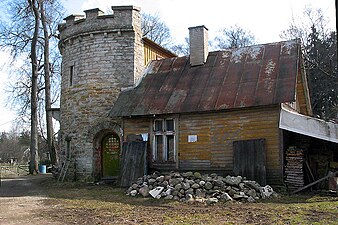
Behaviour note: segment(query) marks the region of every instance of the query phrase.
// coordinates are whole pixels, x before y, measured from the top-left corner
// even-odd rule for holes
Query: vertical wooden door
[[[263,139],[256,139],[252,140],[235,141],[233,142],[234,150],[234,167],[233,165],[235,175],[245,176],[248,180],[252,180],[256,181],[262,185],[266,185],[266,167],[265,150],[264,146],[265,140]]]
[[[119,172],[120,162],[119,163],[120,157],[120,140],[118,135],[116,134],[110,134],[105,137],[102,141],[102,175],[103,177],[107,177],[118,176]]]

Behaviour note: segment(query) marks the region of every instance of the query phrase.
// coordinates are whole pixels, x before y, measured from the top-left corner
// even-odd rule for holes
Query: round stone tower
[[[143,48],[139,8],[132,6],[112,6],[113,15],[106,15],[99,9],[86,10],[84,15],[72,15],[65,18],[65,23],[59,25],[60,38],[59,47],[62,57],[62,71],[60,117],[60,138],[62,158],[63,163],[69,162],[66,177],[83,180],[89,178],[100,179],[118,175],[118,157],[121,146],[121,130],[119,122],[108,117],[109,111],[120,93],[121,88],[132,86],[141,75],[143,71]]]

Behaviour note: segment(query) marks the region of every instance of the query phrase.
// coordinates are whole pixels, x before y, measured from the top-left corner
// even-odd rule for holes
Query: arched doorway
[[[101,143],[102,157],[102,178],[105,178],[118,176],[120,167],[120,140],[119,136],[115,133],[110,133],[103,138]]]

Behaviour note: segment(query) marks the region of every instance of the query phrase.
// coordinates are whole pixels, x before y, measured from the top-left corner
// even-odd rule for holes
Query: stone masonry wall
[[[123,6],[119,7],[112,7],[114,15],[104,15],[99,9],[85,10],[86,17],[73,15],[66,18],[66,23],[59,25],[60,37],[59,47],[62,55],[61,108],[61,122],[60,132],[61,150],[64,154],[64,161],[67,147],[66,140],[70,140],[70,152],[72,161],[67,176],[82,179],[93,176],[94,165],[93,139],[95,135],[91,131],[100,124],[108,129],[114,121],[108,118],[108,113],[117,98],[121,88],[132,86],[136,79],[140,77],[143,71],[143,45],[141,41],[142,36],[139,9],[132,6]],[[114,131],[119,133],[119,128]]]

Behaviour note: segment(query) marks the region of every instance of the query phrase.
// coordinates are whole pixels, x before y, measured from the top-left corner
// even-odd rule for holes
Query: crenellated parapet
[[[114,33],[119,36],[121,36],[123,32],[131,32],[140,30],[140,8],[133,6],[112,6],[113,14],[106,14],[98,8],[93,9],[85,10],[85,15],[71,15],[65,18],[65,23],[59,24],[58,29],[60,33],[60,39],[59,46],[62,54],[62,48],[64,44],[71,43],[77,39],[80,41],[83,37],[88,36],[92,37],[97,34],[102,34],[107,37],[109,33]]]

